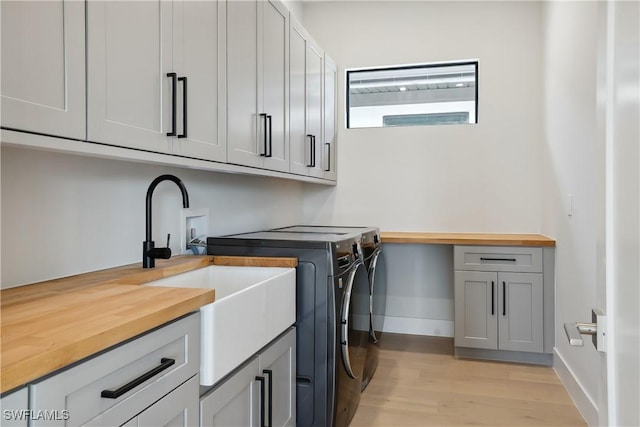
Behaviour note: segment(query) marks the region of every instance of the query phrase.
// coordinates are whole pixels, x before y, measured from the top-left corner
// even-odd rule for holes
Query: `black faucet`
[[[169,247],[169,235],[167,239],[167,247],[163,248],[156,248],[152,236],[152,195],[154,190],[159,183],[166,180],[173,181],[180,189],[182,196],[184,209],[189,208],[189,200],[187,191],[181,180],[175,176],[166,174],[168,175],[162,175],[153,180],[147,191],[146,198],[146,239],[143,243],[143,268],[151,268],[155,267],[155,258],[169,259],[171,256],[171,251]]]

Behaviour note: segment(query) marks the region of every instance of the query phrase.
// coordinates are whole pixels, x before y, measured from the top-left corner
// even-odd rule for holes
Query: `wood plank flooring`
[[[497,426],[587,426],[553,370],[548,367],[453,358],[453,340],[448,338],[387,334],[383,337],[378,368],[374,377],[362,395],[359,407],[350,426],[461,426],[466,425]]]

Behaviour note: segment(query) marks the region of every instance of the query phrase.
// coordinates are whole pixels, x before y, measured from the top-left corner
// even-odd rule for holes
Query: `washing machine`
[[[386,307],[387,283],[386,265],[381,242],[379,228],[375,227],[351,226],[320,226],[298,225],[275,229],[272,231],[277,231],[293,233],[334,233],[338,235],[359,234],[361,239],[362,258],[368,273],[370,285],[369,328],[369,340],[361,387],[363,391],[373,376],[378,366],[380,343],[383,331]]]
[[[208,237],[207,242],[207,254],[212,255],[231,255],[297,257],[298,261],[296,272],[296,330],[297,338],[296,361],[296,410],[297,426],[346,427],[352,419],[359,403],[369,335],[369,308],[370,304],[368,275],[362,256],[361,235],[357,233],[338,234],[273,231],[265,231],[218,237]]]

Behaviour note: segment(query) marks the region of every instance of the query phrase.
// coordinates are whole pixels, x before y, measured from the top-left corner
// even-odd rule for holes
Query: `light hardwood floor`
[[[383,337],[378,370],[362,395],[359,407],[350,426],[461,426],[466,425],[499,426],[585,426],[586,424],[553,370],[548,367],[453,358],[453,339],[447,338],[387,334]]]

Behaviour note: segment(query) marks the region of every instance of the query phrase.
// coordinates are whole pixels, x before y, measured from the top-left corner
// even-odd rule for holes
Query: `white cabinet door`
[[[1,78],[2,116],[1,121],[2,127],[75,139],[86,139],[85,112],[85,3],[78,1],[1,1],[1,55],[2,69]]]
[[[199,376],[196,375],[176,389],[155,403],[126,424],[138,427],[195,427],[199,426],[199,408],[198,404],[199,400],[199,385],[198,380]]]
[[[324,67],[323,60],[324,54],[321,48],[315,42],[311,41],[307,43],[306,65],[307,85],[307,134],[311,136],[311,153],[312,151],[311,166],[309,169],[309,175],[322,178],[324,174],[322,167],[322,131],[323,107],[322,103],[323,97],[323,73]]]
[[[194,158],[226,162],[226,149],[224,108],[225,90],[223,77],[224,67],[224,51],[226,2],[190,1],[174,2],[173,14],[174,40],[173,49],[174,69],[181,83],[178,89],[182,91],[177,107],[177,120],[180,134],[173,140],[173,154]]]
[[[261,376],[265,378],[267,390],[266,411],[267,425],[275,427],[282,427],[287,426],[294,427],[296,423],[296,340],[295,329],[291,329],[288,333],[273,344],[260,354],[259,359]]]
[[[261,39],[262,47],[262,105],[261,112],[267,115],[268,152],[263,163],[266,169],[289,172],[289,148],[288,121],[289,87],[288,77],[289,45],[289,12],[283,4],[277,1],[259,1],[262,11],[262,35]]]
[[[498,307],[496,303],[498,289],[497,272],[482,272],[456,271],[454,288],[455,320],[454,324],[455,334],[454,340],[455,346],[491,349],[498,349]]]
[[[7,427],[27,427],[29,418],[28,409],[28,389],[24,387],[21,389],[13,392],[0,398],[0,407],[2,410],[2,426]],[[59,415],[64,416],[64,413]]]
[[[173,71],[172,2],[156,1],[133,2],[111,1],[87,1],[88,83],[88,137],[90,141],[163,153],[171,153],[171,139],[166,134],[179,130],[172,127],[172,80],[166,74]]]
[[[534,352],[543,352],[543,278],[541,273],[512,273],[500,272],[498,276],[499,293],[498,297],[499,313],[498,329],[499,333],[499,349],[508,350]]]
[[[307,44],[309,37],[305,29],[292,17],[290,23],[290,61],[289,88],[290,92],[289,125],[290,155],[290,165],[292,173],[308,175],[311,162],[311,139],[307,135],[307,95],[306,60]]]
[[[323,178],[324,174],[322,163],[323,144],[322,127],[323,109],[322,105],[323,91],[323,52],[313,40],[299,22],[292,18],[290,28],[290,120],[291,172],[303,175],[308,175]]]
[[[236,164],[289,172],[287,123],[288,93],[287,68],[288,54],[288,10],[278,1],[227,1],[227,128],[228,162]]]
[[[323,122],[324,126],[323,133],[323,149],[322,165],[324,173],[324,177],[331,180],[337,180],[337,97],[337,67],[334,61],[325,54],[324,59],[324,109]]]
[[[259,384],[256,380],[259,370],[258,358],[254,357],[250,362],[217,387],[209,394],[200,399],[200,426],[205,427],[215,427],[244,426],[248,427],[257,426],[259,422],[259,407],[257,403],[260,398]]]

